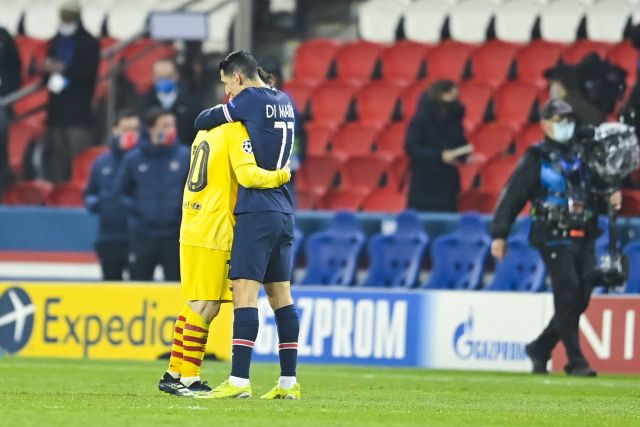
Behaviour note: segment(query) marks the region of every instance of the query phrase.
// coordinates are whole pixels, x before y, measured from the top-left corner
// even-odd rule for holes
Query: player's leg
[[[170,356],[169,365],[167,370],[162,377],[158,385],[159,390],[171,394],[188,396],[192,394],[186,388],[180,381],[183,361],[183,335],[184,327],[187,317],[191,310],[188,303],[184,305],[178,316],[174,327],[173,340]]]
[[[279,355],[281,371],[277,386],[261,397],[265,399],[297,399],[301,398],[300,386],[297,382],[296,374],[299,327],[299,318],[291,294],[290,282],[292,269],[292,248],[294,227],[293,222],[293,215],[286,215],[282,214],[283,229],[277,244],[272,250],[265,278],[265,289],[270,304],[274,312],[279,340]]]

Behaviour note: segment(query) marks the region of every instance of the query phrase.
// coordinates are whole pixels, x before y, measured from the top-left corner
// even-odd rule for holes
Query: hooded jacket
[[[143,237],[160,239],[173,238],[178,239],[182,214],[182,198],[189,167],[190,151],[176,140],[173,144],[166,146],[159,146],[151,144],[148,134],[142,133],[138,146],[125,155],[121,169],[116,181],[116,188],[128,214],[128,228],[131,234]]]

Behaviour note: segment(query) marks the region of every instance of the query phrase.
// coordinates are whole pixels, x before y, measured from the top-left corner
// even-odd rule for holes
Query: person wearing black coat
[[[175,63],[169,59],[162,59],[155,62],[153,66],[153,72],[154,84],[144,96],[141,101],[141,109],[144,113],[152,108],[161,108],[166,111],[172,113],[176,118],[177,129],[179,138],[182,143],[190,145],[196,135],[196,131],[193,125],[194,118],[197,117],[203,106],[199,95],[190,90],[188,86],[180,80],[178,71]]]
[[[153,275],[156,265],[162,265],[165,280],[176,281],[180,280],[179,255],[179,235],[182,216],[182,197],[189,169],[190,149],[179,142],[176,136],[175,116],[157,107],[149,111],[145,119],[146,131],[141,133],[140,140],[137,147],[125,155],[121,169],[116,181],[116,188],[128,212],[129,250],[129,271],[132,280],[148,281],[153,279]]]
[[[71,177],[71,168],[73,157],[83,149],[94,144],[96,137],[92,129],[93,123],[91,104],[96,83],[100,49],[98,40],[83,27],[80,15],[80,8],[77,2],[71,1],[61,6],[59,32],[48,42],[47,58],[44,65],[45,77],[49,93],[49,99],[47,107],[49,129],[45,151],[45,159],[44,172],[47,179],[54,182],[68,181]]]
[[[21,81],[21,63],[19,54],[15,42],[6,29],[0,27],[0,98],[1,98],[19,89]],[[0,199],[5,185],[10,181],[11,177],[9,170],[8,159],[8,133],[9,123],[12,117],[12,111],[8,108],[4,108],[0,107]]]
[[[110,142],[111,149],[97,158],[92,167],[90,179],[84,195],[85,206],[89,212],[98,215],[99,219],[98,235],[95,244],[96,253],[100,261],[104,281],[121,281],[128,264],[128,248],[127,209],[116,191],[116,178],[120,171],[126,152],[135,147],[139,139],[140,131],[140,120],[134,112],[125,110],[119,113],[112,131],[112,136]]]
[[[464,107],[458,100],[458,89],[453,81],[442,80],[434,83],[426,93],[420,98],[417,110],[409,126],[405,143],[405,150],[410,160],[411,174],[408,207],[421,211],[452,212],[457,211],[457,199],[460,188],[459,175],[456,165],[460,154],[455,149],[468,145],[463,128]]]

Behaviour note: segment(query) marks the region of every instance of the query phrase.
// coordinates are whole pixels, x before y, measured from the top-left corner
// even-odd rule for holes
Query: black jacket
[[[546,138],[539,146],[529,147],[520,160],[500,196],[490,228],[491,237],[495,239],[500,238],[505,239],[509,234],[512,226],[516,218],[528,202],[533,202],[546,194],[540,178],[541,160],[544,151],[556,150],[568,154],[572,147],[568,144],[561,144]],[[592,194],[588,202],[594,210],[601,212],[606,208],[601,201]],[[594,237],[594,230],[597,234],[597,216],[587,227],[587,233]],[[587,183],[587,190],[593,189],[592,183]]]
[[[19,53],[12,37],[4,28],[0,27],[0,97],[5,96],[15,91],[20,87],[21,79],[21,63]]]
[[[76,32],[72,37],[73,45],[71,60],[62,74],[68,81],[68,86],[58,94],[49,93],[48,112],[48,121],[51,126],[92,126],[92,119],[91,104],[95,88],[100,54],[100,49],[98,40],[88,33],[81,24]],[[48,57],[62,59],[57,55],[60,46],[66,39],[58,34],[48,42]],[[48,79],[49,75],[44,77]]]
[[[203,108],[200,100],[200,96],[190,91],[186,85],[179,85],[178,95],[173,105],[168,111],[172,113],[176,118],[176,123],[178,135],[181,142],[190,146],[194,139],[197,132],[193,124],[194,120]],[[156,94],[156,89],[152,86],[149,90],[143,97],[141,103],[141,113],[142,115],[151,108],[158,107],[163,108]]]
[[[455,211],[457,195],[460,189],[458,169],[454,166],[445,164],[442,160],[442,150],[453,149],[467,144],[463,129],[464,106],[459,103],[450,106],[445,113],[442,104],[432,101],[425,92],[420,99],[416,113],[410,123],[405,140],[405,150],[411,162],[412,175],[409,196],[409,206],[422,211]]]

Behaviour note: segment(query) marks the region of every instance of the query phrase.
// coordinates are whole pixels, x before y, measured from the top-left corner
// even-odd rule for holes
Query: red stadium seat
[[[23,84],[26,84],[28,79],[39,74],[42,69],[47,53],[47,40],[37,39],[25,36],[16,36],[15,41],[21,60],[21,67]]]
[[[330,210],[345,210],[356,211],[361,209],[364,201],[368,194],[367,190],[360,188],[338,188],[330,191],[322,198],[319,204],[319,209]]]
[[[523,128],[516,136],[515,143],[516,150],[515,151],[518,156],[525,152],[527,148],[542,141],[544,137],[544,133],[539,123],[531,123]]]
[[[428,52],[426,57],[427,63],[427,75],[431,81],[442,79],[447,79],[455,81],[461,81],[466,64],[473,49],[472,45],[454,41],[448,40],[441,43]]]
[[[496,121],[512,127],[516,131],[529,121],[529,116],[536,101],[538,96],[538,87],[529,84],[517,82],[508,82],[499,88],[494,95],[494,109]]]
[[[399,192],[388,188],[379,188],[374,190],[364,201],[362,207],[364,211],[382,212],[393,213],[398,213],[407,208],[407,201],[406,196]]]
[[[402,112],[403,118],[408,121],[412,119],[417,109],[420,98],[428,88],[432,81],[428,79],[420,80],[408,87],[401,96]]]
[[[294,56],[293,63],[294,81],[301,82],[313,85],[317,85],[325,80],[335,56],[335,55],[343,43],[337,40],[319,38],[310,40],[302,43],[298,48]]]
[[[527,45],[517,52],[515,56],[517,67],[517,80],[521,82],[533,84],[540,88],[544,88],[547,84],[546,80],[543,76],[543,72],[547,69],[555,65],[559,61],[562,50],[561,45],[540,40],[536,40]]]
[[[47,181],[34,180],[36,181],[20,181],[13,184],[9,188],[5,193],[3,199],[3,203],[9,205],[44,205],[53,189],[53,184]]]
[[[310,210],[317,209],[321,199],[325,194],[327,192],[317,188],[300,188],[296,187],[295,197],[296,205],[296,209],[301,210]]]
[[[492,91],[491,87],[483,83],[471,82],[465,82],[460,85],[459,92],[459,99],[465,107],[464,127],[467,132],[472,132],[484,119],[488,104],[491,98]]]
[[[469,212],[494,213],[495,208],[500,194],[479,191],[471,190],[460,195],[458,201],[458,212]]]
[[[308,101],[310,97],[313,90],[313,87],[307,84],[294,81],[289,81],[284,84],[283,91],[289,95],[293,102],[296,109],[300,114],[304,115],[306,111]]]
[[[106,146],[103,145],[87,148],[74,157],[72,164],[72,182],[83,187],[87,184],[91,173],[91,169],[96,158],[110,149]]]
[[[312,120],[315,123],[322,123],[329,126],[338,126],[346,120],[347,113],[354,96],[355,90],[353,86],[344,83],[332,81],[328,81],[315,89],[311,96],[310,101]]]
[[[143,94],[153,85],[152,65],[158,60],[163,59],[173,59],[176,54],[175,48],[171,45],[162,43],[147,39],[142,39],[127,47],[122,53],[122,58],[126,61],[125,72],[126,76],[134,85],[138,93]]]
[[[637,76],[636,66],[639,56],[637,52],[630,41],[624,41],[614,46],[608,53],[608,60],[627,71],[627,86],[631,87],[635,84]]]
[[[393,160],[387,172],[388,183],[387,186],[393,189],[397,189],[403,192],[408,181],[410,171],[409,170],[409,161],[407,157],[403,157],[401,158],[397,158]]]
[[[605,59],[609,50],[613,46],[608,43],[592,41],[587,39],[581,39],[565,49],[562,53],[561,57],[564,62],[570,64],[575,64],[579,62],[590,53],[594,52],[598,54],[601,59]]]
[[[56,185],[52,192],[49,195],[47,199],[47,204],[53,206],[76,207],[80,207],[84,206],[84,188],[76,183],[71,182]]]
[[[375,152],[394,159],[405,157],[405,151],[404,146],[407,127],[407,122],[393,122],[383,129],[377,136],[376,148]]]
[[[495,158],[487,162],[480,170],[479,175],[480,181],[479,190],[490,193],[499,194],[504,187],[516,166],[519,159],[515,156],[505,156],[507,157]]]
[[[481,166],[480,164],[463,164],[457,166],[459,174],[461,191],[464,192],[470,190],[474,185],[479,170]]]
[[[370,190],[381,187],[383,183],[383,179],[386,174],[391,162],[391,159],[376,155],[370,155],[366,156],[354,156],[344,163],[341,174],[342,178],[342,187],[347,188],[363,188]]]
[[[494,122],[481,126],[471,135],[470,139],[471,143],[474,147],[474,154],[483,156],[488,160],[501,154],[505,154],[514,140],[515,134],[513,130],[508,126]]]
[[[16,174],[21,175],[23,163],[25,153],[30,143],[40,137],[44,129],[41,127],[37,127],[26,121],[20,121],[11,125],[9,129],[8,140],[8,159],[10,169]]]
[[[487,42],[471,53],[470,59],[472,66],[472,81],[486,84],[494,88],[497,87],[507,80],[517,49],[516,45],[496,40]]]
[[[640,190],[623,190],[622,193],[623,197],[622,208],[620,214],[626,216],[640,216]]]
[[[381,53],[385,49],[383,45],[362,40],[359,40],[348,44],[344,46],[337,52],[335,58],[336,62],[337,80],[361,86],[370,81]]]
[[[48,97],[49,93],[47,89],[41,89],[21,99],[14,104],[14,110],[17,116],[21,116],[25,114],[29,113],[29,121],[44,125],[46,118],[46,113],[45,109],[48,102]],[[37,113],[32,114],[30,112],[38,110]]]
[[[340,170],[342,162],[334,157],[328,155],[322,156],[310,156],[305,158],[300,169],[296,172],[296,180],[300,179],[304,182],[306,187],[310,189],[315,189],[318,191],[324,191],[333,186],[335,180]]]
[[[401,94],[401,90],[398,86],[384,82],[376,81],[365,86],[356,96],[358,119],[359,122],[379,129],[383,128],[387,123],[391,121],[394,111],[398,103]]]
[[[324,155],[328,153],[330,144],[333,136],[335,133],[335,128],[321,124],[316,124],[311,122],[306,124],[305,123],[306,141],[306,150],[307,155]]]
[[[415,82],[419,78],[424,76],[420,74],[426,72],[425,55],[432,46],[407,40],[403,40],[396,43],[382,52],[380,59],[382,66],[382,80],[405,87]]]
[[[357,123],[347,123],[344,127],[337,131],[332,140],[332,147],[331,154],[336,157],[343,159],[360,155],[367,155],[372,152],[375,142],[377,134],[377,129]]]

